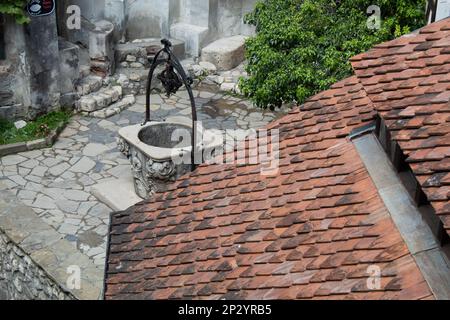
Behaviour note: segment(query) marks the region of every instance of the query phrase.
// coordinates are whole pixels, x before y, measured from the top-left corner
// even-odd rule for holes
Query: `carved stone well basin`
[[[191,153],[192,147],[191,143],[192,125],[192,121],[182,118],[177,119],[171,119],[165,122],[150,122],[145,125],[138,124],[122,128],[119,132],[119,150],[129,158],[131,162],[136,194],[142,198],[147,199],[155,192],[160,191],[164,191],[169,183],[176,181],[178,178],[192,170],[191,161]],[[222,135],[214,134],[207,131],[197,137],[197,153],[201,154],[205,153],[209,154],[213,154],[222,147]]]

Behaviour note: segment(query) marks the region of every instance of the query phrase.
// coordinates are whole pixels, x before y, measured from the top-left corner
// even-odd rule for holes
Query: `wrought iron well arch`
[[[153,76],[158,66],[165,63],[165,69],[156,78],[161,81],[168,97],[171,95],[176,93],[183,85],[185,86],[189,96],[191,105],[192,121],[192,125],[191,142],[192,146],[191,155],[191,167],[193,171],[195,168],[195,155],[197,151],[196,138],[196,131],[197,116],[196,105],[191,86],[193,82],[192,78],[187,75],[177,57],[173,53],[172,48],[172,43],[167,39],[162,39],[163,48],[156,53],[149,71],[146,92],[146,111],[144,125],[151,121],[150,107],[151,105],[151,88]],[[165,57],[159,59],[163,53],[165,53]]]

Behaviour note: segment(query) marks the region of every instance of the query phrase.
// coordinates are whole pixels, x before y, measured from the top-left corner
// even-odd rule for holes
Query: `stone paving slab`
[[[134,190],[134,186],[133,179],[130,174],[130,178],[123,178],[107,182],[93,186],[91,191],[94,196],[114,210],[116,212],[124,211],[130,207],[144,200],[137,196]],[[130,167],[126,169],[131,173]]]

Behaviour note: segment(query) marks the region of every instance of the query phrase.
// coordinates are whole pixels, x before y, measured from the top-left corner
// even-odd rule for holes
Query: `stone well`
[[[144,125],[138,124],[122,128],[119,132],[119,150],[130,159],[132,165],[132,169],[136,194],[142,198],[147,199],[156,192],[164,191],[169,183],[173,182],[183,175],[189,172],[193,169],[191,158],[192,145],[191,144],[192,122],[188,118],[171,119],[165,122],[150,122]],[[198,130],[196,157],[196,164],[200,164],[203,160],[203,154],[212,155],[222,151],[222,136],[214,134],[208,131]]]

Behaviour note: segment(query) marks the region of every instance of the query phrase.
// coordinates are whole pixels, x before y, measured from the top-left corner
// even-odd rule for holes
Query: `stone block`
[[[150,66],[149,65],[148,59],[151,59],[158,50],[162,48],[160,38],[150,38],[146,39],[139,39],[132,42],[125,43],[116,45],[115,56],[116,64],[119,64],[125,62],[133,63],[137,61],[143,61],[146,66]],[[183,41],[175,39],[170,39],[172,45],[172,49],[174,53],[179,59],[183,59],[185,55],[185,44]],[[130,61],[135,59],[130,57],[134,57],[137,59],[134,61]]]
[[[78,94],[83,95],[87,95],[92,92],[99,90],[102,86],[102,81],[103,81],[102,77],[97,76],[93,75],[90,75],[80,80],[76,87],[76,90]]]
[[[99,73],[110,74],[114,72],[114,25],[106,20],[102,20],[94,23],[95,27],[89,34],[89,55],[91,59],[91,67],[95,68]]]
[[[229,83],[225,82],[221,84],[220,89],[221,91],[230,92],[234,92],[236,87],[236,84],[234,83]]]
[[[97,108],[99,109],[107,107],[111,102],[112,100],[111,96],[104,94],[100,93],[98,94],[92,96],[92,97],[96,102]]]
[[[19,120],[19,121],[14,122],[14,126],[18,129],[21,129],[25,127],[26,125],[27,127],[27,122],[23,120]]]
[[[134,190],[133,179],[132,173],[130,168],[126,168],[128,169],[128,177],[123,178],[114,180],[93,186],[91,189],[91,193],[98,199],[116,212],[123,211],[136,204],[142,201],[142,199],[136,195]]]
[[[245,43],[246,37],[239,35],[220,39],[210,44],[202,49],[202,53],[201,57],[202,61],[210,62],[216,66],[219,71],[223,71],[230,70],[238,66],[244,60],[245,56]]]
[[[89,55],[91,59],[98,59],[104,57],[110,56],[112,49],[112,42],[109,38],[110,34],[113,32],[114,26],[113,24],[104,20],[102,20],[95,23],[95,28],[90,33],[90,38]]]
[[[113,95],[113,102],[117,101],[118,100],[119,100],[122,95],[122,87],[120,86],[116,86],[112,87],[112,91],[116,94]]]
[[[201,49],[206,42],[209,30],[207,27],[202,27],[190,24],[184,23],[177,23],[171,27],[170,32],[172,37],[185,41],[185,49],[187,53],[197,58],[200,54]]]
[[[82,97],[77,103],[77,109],[82,111],[91,112],[97,110],[97,104],[95,99],[91,97]]]

